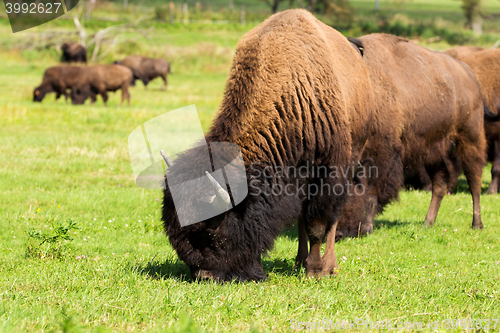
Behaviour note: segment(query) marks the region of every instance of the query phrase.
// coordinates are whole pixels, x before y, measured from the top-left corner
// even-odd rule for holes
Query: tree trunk
[[[313,11],[315,6],[317,2],[317,0],[309,0],[309,2],[306,9],[309,11]]]
[[[272,6],[272,12],[273,14],[277,13],[280,0],[274,0]]]

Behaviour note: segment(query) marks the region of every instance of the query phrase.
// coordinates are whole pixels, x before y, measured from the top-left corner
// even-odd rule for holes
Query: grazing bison
[[[61,94],[65,96],[66,102],[69,95],[67,90],[72,88],[76,84],[79,73],[80,75],[81,68],[76,66],[62,65],[64,66],[57,66],[48,68],[44,73],[43,79],[41,85],[35,88],[33,95],[33,101],[38,102],[42,101],[47,93],[56,92],[56,100],[60,98]]]
[[[166,60],[160,59],[155,59],[139,56],[128,56],[121,61],[115,61],[115,64],[120,64],[129,68],[132,70],[134,76],[132,85],[135,85],[135,80],[140,79],[146,87],[150,81],[156,78],[161,76],[164,82],[162,89],[166,89],[167,85],[167,74],[170,73],[170,64]]]
[[[456,59],[460,59],[467,56],[480,51],[484,50],[484,49],[480,47],[463,46],[459,46],[447,50],[443,52],[447,54]]]
[[[479,83],[468,66],[444,54],[428,50],[402,38],[381,34],[375,34],[358,38],[363,47],[363,58],[370,71],[375,95],[375,107],[381,111],[381,117],[373,120],[383,123],[382,132],[376,133],[370,138],[363,154],[373,157],[375,164],[380,171],[378,177],[367,180],[367,190],[364,196],[354,196],[349,198],[337,227],[337,237],[353,236],[372,232],[375,213],[382,211],[383,207],[396,198],[398,190],[402,187],[404,176],[423,165],[432,180],[432,200],[424,222],[428,225],[433,225],[443,198],[447,191],[448,174],[445,157],[454,152],[462,161],[465,175],[470,186],[473,200],[473,215],[472,228],[484,228],[480,216],[480,197],[482,168],[485,162],[484,153],[485,145],[483,121],[484,113],[484,105]],[[395,142],[391,142],[393,137],[397,138]]]
[[[61,47],[62,52],[61,61],[62,62],[68,62],[66,63],[74,62],[78,62],[87,63],[87,52],[85,48],[81,45],[77,43],[64,43]]]
[[[121,88],[122,92],[122,98],[120,104],[121,105],[126,98],[129,106],[130,104],[130,95],[128,90],[132,77],[132,73],[127,67],[119,65],[96,65],[83,68],[78,78],[77,82],[73,87],[71,94],[72,102],[74,104],[83,104],[87,98],[91,97],[91,105],[96,99],[96,95],[100,94],[102,97],[105,105],[107,105],[108,96],[107,91],[115,91]]]
[[[324,187],[344,189],[352,177],[350,172],[333,177],[310,171],[314,167],[322,167],[331,172],[334,166],[346,169],[357,162],[372,128],[376,128],[377,122],[371,121],[372,93],[368,70],[360,55],[340,33],[317,20],[306,10],[289,10],[274,15],[248,33],[238,44],[220,109],[206,138],[206,142],[228,142],[238,145],[242,151],[250,193],[240,204],[225,213],[201,222],[181,227],[176,210],[187,216],[199,206],[224,202],[218,191],[187,187],[186,192],[194,194],[183,197],[182,207],[175,207],[169,183],[164,191],[162,215],[165,230],[173,247],[179,256],[189,267],[193,278],[204,278],[218,281],[239,280],[261,280],[265,278],[260,257],[273,247],[274,240],[285,225],[301,214],[305,232],[312,245],[304,261],[308,276],[333,274],[337,266],[334,248],[334,239],[336,222],[348,195],[347,191],[324,191],[317,195],[309,195],[308,186],[320,184]],[[168,171],[177,175],[176,183],[185,183],[195,176],[205,177],[205,168],[201,157],[196,150],[191,150],[178,157]],[[273,185],[287,186],[288,192],[271,195],[266,190],[270,181],[265,171],[299,167],[307,169],[302,175],[290,172],[287,177],[278,177],[271,179]],[[322,240],[326,237],[328,245],[322,258],[320,251]]]

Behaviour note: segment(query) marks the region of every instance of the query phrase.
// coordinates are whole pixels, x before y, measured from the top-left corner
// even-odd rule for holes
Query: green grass
[[[206,131],[221,100],[232,53],[237,41],[249,27],[200,25],[196,26],[159,26],[149,40],[138,39],[136,48],[126,42],[102,62],[139,50],[149,54],[166,56],[173,62],[168,91],[160,91],[161,80],[153,81],[146,91],[141,83],[131,89],[131,107],[118,107],[120,93],[112,94],[106,109],[99,98],[95,105],[73,106],[50,95],[40,104],[31,102],[33,89],[40,82],[44,68],[56,64],[55,51],[29,51],[10,48],[0,51],[0,242],[0,332],[44,331],[93,332],[165,331],[190,332],[248,331],[279,332],[290,331],[291,320],[390,320],[395,325],[399,322],[423,322],[424,326],[439,319],[442,330],[447,318],[500,319],[500,256],[498,195],[481,197],[484,231],[471,231],[472,203],[463,179],[459,182],[459,193],[445,198],[435,227],[426,230],[422,225],[431,194],[420,192],[403,192],[399,203],[393,204],[377,219],[374,234],[367,237],[342,241],[335,246],[340,268],[339,276],[318,280],[305,278],[304,271],[292,271],[297,245],[297,233],[294,227],[287,228],[277,240],[275,248],[263,261],[268,280],[262,283],[218,284],[192,282],[186,265],[179,261],[163,233],[160,220],[161,191],[143,190],[134,184],[128,155],[127,140],[129,133],[140,124],[160,114],[195,103]],[[66,224],[71,218],[79,229],[70,231],[71,241],[63,241],[59,259],[29,255],[29,247],[39,244],[27,235],[30,230],[52,233],[59,223]],[[0,29],[0,43],[15,45],[30,32],[13,37],[3,25]],[[427,8],[436,2],[414,1],[404,7]],[[489,183],[489,172],[486,168],[483,177],[483,191]],[[67,29],[71,24],[64,22],[50,29]],[[441,6],[443,11],[453,4],[449,0]]]

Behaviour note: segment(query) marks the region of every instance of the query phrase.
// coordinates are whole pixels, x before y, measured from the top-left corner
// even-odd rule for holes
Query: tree
[[[463,9],[465,17],[466,17],[466,27],[471,28],[472,28],[473,24],[480,18],[480,12],[481,0],[462,0],[463,3],[461,8]]]
[[[273,14],[277,13],[279,4],[284,0],[264,0],[265,3],[270,7]]]

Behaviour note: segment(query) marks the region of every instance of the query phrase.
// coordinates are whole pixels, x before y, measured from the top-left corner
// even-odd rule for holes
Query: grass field
[[[464,178],[460,180],[458,194],[445,197],[435,227],[428,229],[422,226],[431,194],[415,191],[401,193],[401,201],[390,206],[378,219],[372,236],[338,242],[336,249],[340,267],[338,276],[319,280],[306,278],[303,270],[292,271],[298,241],[295,227],[287,228],[277,240],[274,250],[263,261],[268,280],[262,283],[218,284],[192,282],[186,265],[179,261],[163,233],[160,220],[161,194],[160,190],[143,190],[134,184],[128,155],[127,140],[129,133],[142,123],[158,115],[191,104],[197,105],[204,130],[208,128],[221,100],[231,57],[237,41],[251,27],[225,26],[157,27],[150,40],[137,39],[135,47],[173,60],[168,91],[160,91],[161,82],[156,80],[145,90],[141,82],[131,89],[132,106],[118,108],[119,94],[112,94],[106,109],[100,99],[95,105],[73,106],[50,95],[39,105],[32,102],[33,88],[40,83],[45,68],[56,64],[56,51],[16,49],[15,45],[30,33],[13,37],[0,19],[0,43],[11,46],[0,50],[0,232],[0,332],[44,331],[85,332],[127,332],[148,331],[183,332],[281,332],[292,331],[298,322],[327,320],[334,323],[347,320],[382,321],[403,325],[410,331],[428,331],[434,328],[462,331],[451,319],[490,320],[488,332],[500,330],[494,319],[500,319],[500,225],[499,196],[482,196],[483,231],[471,231],[472,205]],[[413,0],[405,6],[421,14],[431,4],[445,12],[455,13],[458,1],[430,2]],[[68,232],[71,239],[41,245],[36,233],[50,235],[73,220],[78,228]],[[102,62],[135,51],[134,47],[122,44]],[[489,183],[489,171],[486,167],[483,177],[483,193]],[[69,29],[70,23],[55,23],[50,29]],[[499,12],[500,2],[487,1]],[[376,327],[358,326],[368,332]]]

